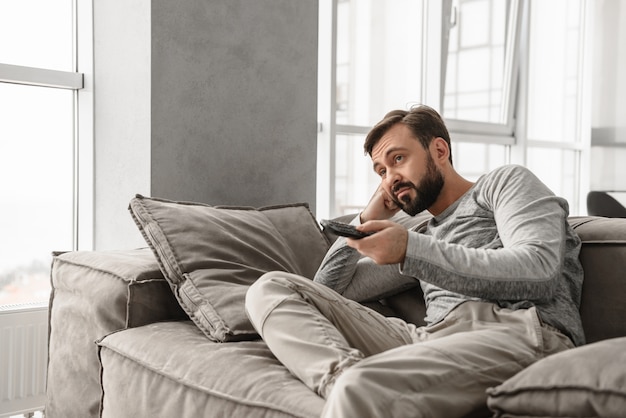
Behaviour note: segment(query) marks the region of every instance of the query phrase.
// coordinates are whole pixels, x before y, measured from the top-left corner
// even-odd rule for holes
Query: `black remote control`
[[[355,239],[360,239],[369,236],[373,234],[372,232],[363,232],[358,230],[352,225],[330,220],[321,220],[321,225],[325,228],[327,228],[334,232],[335,234],[343,237],[347,237]]]

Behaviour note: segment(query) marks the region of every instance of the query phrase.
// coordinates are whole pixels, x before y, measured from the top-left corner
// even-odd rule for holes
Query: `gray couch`
[[[296,379],[275,359],[261,340],[246,327],[241,298],[252,279],[275,264],[276,256],[251,247],[245,236],[259,236],[265,240],[281,237],[273,246],[285,244],[293,260],[278,260],[284,268],[311,277],[334,236],[321,231],[305,204],[254,210],[247,208],[218,208],[197,204],[169,202],[137,196],[129,209],[151,248],[115,251],[73,252],[55,255],[52,268],[52,294],[49,316],[49,350],[46,416],[50,418],[93,417],[317,417],[325,402]],[[570,222],[583,240],[581,259],[585,272],[581,312],[588,345],[543,359],[489,392],[489,411],[478,412],[487,416],[516,417],[546,416],[557,417],[626,416],[626,219],[571,217]],[[418,323],[422,323],[424,308],[418,286],[373,305],[382,312]],[[206,299],[216,295],[216,300],[193,300],[193,292],[203,293]],[[402,218],[407,227],[425,219],[420,215],[415,219]],[[253,254],[243,261],[239,254]],[[215,279],[216,271],[227,274]],[[271,229],[271,238],[262,236]],[[241,274],[252,269],[250,277]],[[208,264],[197,261],[204,256]]]

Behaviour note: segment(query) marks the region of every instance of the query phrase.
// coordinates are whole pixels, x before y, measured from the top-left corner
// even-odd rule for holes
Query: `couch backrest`
[[[580,311],[586,338],[588,343],[610,338],[626,336],[626,218],[582,217],[570,217],[569,221],[576,233],[581,237],[582,243],[580,258],[585,273]],[[385,304],[399,316],[418,325],[422,325],[425,312],[423,299],[419,290],[410,290],[386,299]],[[397,220],[401,223],[409,226],[423,222],[427,218],[419,214],[417,219],[407,219],[403,217]],[[339,218],[345,222],[349,222],[353,215]]]

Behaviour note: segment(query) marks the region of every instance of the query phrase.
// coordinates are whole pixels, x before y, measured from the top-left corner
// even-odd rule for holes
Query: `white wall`
[[[626,23],[626,2],[618,0],[595,0],[592,4],[594,16],[593,47],[592,112],[592,140],[590,189],[595,190],[626,190]]]
[[[151,30],[150,14],[151,0],[94,0],[94,122],[95,152],[94,249],[132,248],[146,245],[133,222],[127,209],[129,201],[136,193],[150,195],[151,151]]]

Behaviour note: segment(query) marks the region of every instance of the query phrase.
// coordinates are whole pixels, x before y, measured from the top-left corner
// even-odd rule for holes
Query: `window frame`
[[[510,163],[528,166],[528,149],[535,148],[556,149],[562,151],[570,151],[574,152],[575,175],[577,186],[574,192],[574,197],[570,205],[570,212],[582,215],[587,213],[585,197],[590,189],[591,117],[591,60],[587,59],[587,55],[590,50],[590,38],[584,34],[592,29],[592,19],[585,19],[582,29],[584,41],[578,45],[579,50],[578,63],[580,73],[576,90],[579,95],[577,110],[577,138],[570,142],[535,139],[528,135],[528,114],[527,109],[530,104],[529,98],[530,58],[530,40],[531,22],[530,22],[532,2],[538,0],[524,0],[523,18],[521,27],[519,91],[517,103],[516,118],[515,143],[511,147],[511,154]],[[589,0],[581,0],[581,7],[580,14],[584,16],[589,6]]]
[[[490,144],[513,145],[516,125],[515,117],[518,91],[517,86],[519,76],[521,35],[523,12],[525,0],[510,0],[510,4],[507,17],[503,86],[503,104],[500,111],[504,113],[501,117],[502,123],[495,123],[449,118],[442,113],[450,133],[454,135],[456,140],[472,142],[481,142]],[[445,82],[446,78],[449,34],[452,26],[451,21],[456,12],[452,6],[452,0],[444,0],[443,12],[444,30],[441,52],[441,75],[442,81],[440,93],[440,108],[443,108],[445,92]]]
[[[63,71],[51,69],[0,63],[0,83],[16,84],[46,88],[65,89],[73,91],[73,182],[71,186],[73,191],[72,236],[72,250],[93,250],[94,234],[94,138],[93,53],[93,3],[88,0],[73,0],[72,5],[73,11],[72,28],[73,58],[72,71]],[[10,305],[8,311],[19,310],[21,305]]]
[[[41,68],[4,64],[0,63],[0,82],[26,85],[42,87],[57,88],[73,90],[78,90],[83,88],[83,73],[54,70]]]

